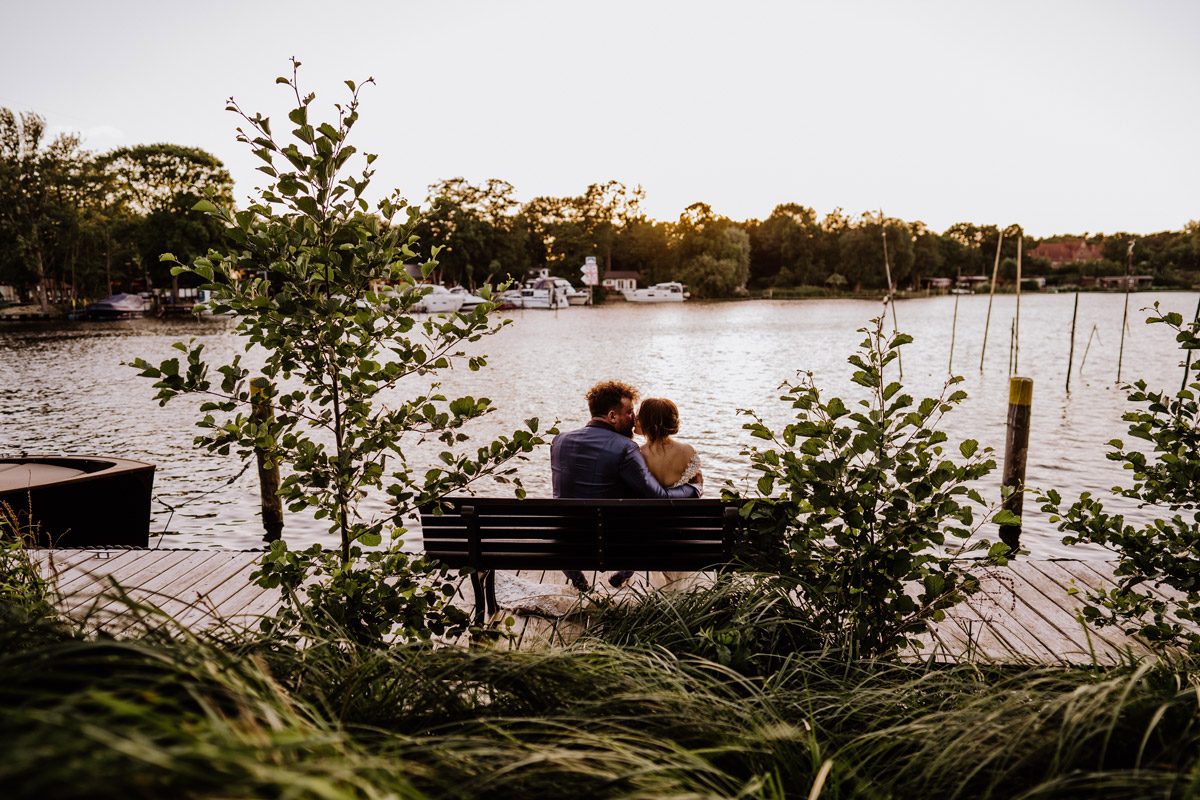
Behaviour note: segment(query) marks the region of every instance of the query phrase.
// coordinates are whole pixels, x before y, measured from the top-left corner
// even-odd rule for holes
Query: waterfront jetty
[[[1117,664],[1151,652],[1144,642],[1112,628],[1091,629],[1077,621],[1078,596],[1091,586],[1115,586],[1110,561],[1035,560],[984,569],[981,591],[949,612],[925,638],[925,648],[912,652],[910,657],[945,662],[976,661],[1007,663],[1080,664]],[[131,602],[157,606],[183,626],[200,630],[219,621],[248,628],[279,605],[278,594],[249,581],[263,551],[90,548],[33,551],[42,574],[55,585],[63,611],[117,635],[133,623],[113,587],[118,583]],[[567,641],[587,626],[589,604],[569,589],[560,571],[498,572],[495,587],[500,606],[497,618],[514,617],[516,641],[523,646]],[[642,572],[634,576],[632,588],[623,589],[613,597],[635,602],[639,591],[659,584],[660,574]],[[470,580],[462,580],[456,601],[465,611],[475,606]],[[606,587],[605,582],[590,574],[589,582]]]

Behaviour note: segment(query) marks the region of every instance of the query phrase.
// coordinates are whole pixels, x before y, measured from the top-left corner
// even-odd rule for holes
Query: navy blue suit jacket
[[[650,472],[639,449],[633,440],[618,433],[608,423],[592,421],[586,427],[560,434],[551,443],[551,459],[553,494],[555,498],[696,498],[700,489],[690,484],[668,489],[663,487]]]

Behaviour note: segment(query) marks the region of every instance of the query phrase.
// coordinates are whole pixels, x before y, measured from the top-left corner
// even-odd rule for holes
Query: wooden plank
[[[198,597],[190,604],[188,608],[177,615],[178,622],[185,626],[194,626],[210,618],[214,610],[226,602],[238,592],[250,584],[250,575],[256,570],[261,553],[255,552],[239,552],[219,569],[213,571],[212,575],[193,588]]]
[[[1068,650],[1066,645],[1061,653],[1080,663],[1089,663],[1094,655],[1095,660],[1102,663],[1116,663],[1122,660],[1125,643],[1103,635],[1081,624],[1076,617],[1078,603],[1068,593],[1069,577],[1054,566],[1053,562],[1021,562],[1021,568],[1013,572],[1030,586],[1031,591],[1022,594],[1022,600],[1028,603],[1071,643]]]
[[[76,564],[93,556],[94,551],[75,549],[30,548],[25,551],[31,563],[38,569],[43,578],[52,579],[62,574]]]
[[[160,589],[155,602],[163,612],[182,624],[184,615],[198,617],[197,603],[201,603],[208,592],[228,581],[231,577],[245,573],[247,580],[249,572],[245,568],[254,564],[256,555],[234,552],[195,553],[176,569],[182,569],[186,564],[192,567],[173,580],[168,588]]]
[[[947,619],[920,637],[929,647],[909,654],[914,658],[941,657],[1001,661],[1090,662],[1094,646],[1097,660],[1117,661],[1128,652],[1148,652],[1142,643],[1113,631],[1085,631],[1074,618],[1078,601],[1066,594],[1072,579],[1080,587],[1112,584],[1111,564],[1083,562],[1015,562],[1007,569],[993,569],[985,573],[981,591],[947,613]],[[99,597],[109,575],[125,586],[133,599],[154,602],[181,624],[196,627],[215,624],[217,620],[248,627],[278,606],[279,594],[248,582],[261,554],[257,552],[148,550],[107,551],[104,559],[95,550],[35,552],[36,561],[46,574],[57,570],[59,585],[69,590],[62,603],[73,613],[90,613],[89,622],[117,631],[135,623],[121,618],[121,606],[111,598]],[[589,615],[573,614],[557,619],[517,614],[512,647],[560,645],[584,631]],[[619,603],[637,599],[639,592],[658,589],[664,581],[660,573],[640,567],[630,582],[635,590],[612,595]],[[549,567],[514,571],[517,579],[558,587],[569,583],[558,568]],[[585,571],[584,576],[602,595],[610,594],[609,572]],[[469,581],[460,580],[454,601],[472,609],[473,599]],[[705,580],[704,574],[688,576],[690,584]]]
[[[1078,586],[1097,589],[1104,588],[1110,591],[1118,588],[1114,562],[1103,562],[1095,563],[1079,561],[1080,562],[1056,562],[1062,567],[1072,574]],[[1169,604],[1176,600],[1186,598],[1186,594],[1167,586],[1162,586],[1145,581],[1140,587],[1153,596],[1165,601]],[[1166,621],[1180,625],[1185,630],[1195,631],[1197,627],[1195,623],[1181,619],[1174,613],[1169,610],[1164,613]],[[1149,649],[1149,645],[1134,635],[1139,644]],[[1105,630],[1118,630],[1109,626]]]
[[[169,556],[164,553],[159,561],[152,566],[148,566],[125,582],[121,583],[131,601],[159,607],[177,591],[186,591],[186,588],[201,577],[209,561],[210,553],[178,550],[172,552]],[[108,613],[118,601],[116,597],[103,599],[94,606],[95,611]]]
[[[270,590],[252,583],[247,583],[244,587],[224,602],[214,606],[203,616],[198,624],[209,626],[220,626],[245,627],[256,620],[243,619],[245,610],[258,602],[263,595],[271,590],[273,598],[278,598],[278,589]]]
[[[996,639],[1006,655],[994,660],[1013,661],[1062,662],[1061,658],[1035,635],[1012,616],[1012,608],[1016,606],[1016,599],[1010,592],[1007,599],[1003,595],[1003,589],[993,589],[989,591],[985,590],[965,600],[965,606],[973,611],[979,620]],[[946,613],[951,616],[958,614],[957,609],[952,609]]]
[[[1093,650],[1072,614],[1049,600],[1038,588],[1037,584],[1050,584],[1043,575],[1035,572],[1031,579],[1022,574],[1028,569],[1017,562],[1010,562],[1007,575],[1012,578],[1016,602],[1013,612],[1014,621],[1025,629],[1043,645],[1048,653],[1053,653],[1057,659],[1075,663],[1091,663],[1093,656]],[[1065,594],[1065,590],[1056,585],[1046,585],[1048,591]]]
[[[158,551],[141,551],[136,558],[123,560],[110,571],[94,570],[90,576],[91,580],[85,584],[74,588],[64,597],[67,613],[74,615],[89,608],[93,611],[108,605],[112,600],[102,595],[110,589],[110,578],[127,590],[131,587],[136,587],[164,572],[187,557],[187,551],[173,550]]]
[[[154,559],[153,551],[139,550],[124,550],[110,551],[88,551],[88,558],[74,560],[71,567],[59,575],[56,585],[59,593],[66,596],[118,570],[137,570],[136,564],[145,559]]]
[[[1055,630],[1049,629],[1044,619],[1031,610],[1028,603],[1022,602],[1018,595],[1018,587],[1025,586],[1006,568],[991,568],[985,571],[981,583],[981,592],[990,603],[989,617],[994,624],[1010,632],[1008,639],[1018,649],[1037,660],[1062,663],[1064,659],[1057,648],[1061,645],[1061,638]]]
[[[958,628],[953,639],[962,643],[964,656],[969,660],[975,660],[976,653],[988,661],[1003,662],[1011,661],[1015,658],[1028,658],[1032,656],[1000,634],[1000,629],[990,620],[990,615],[980,608],[981,604],[968,602],[957,606],[950,610],[943,621],[931,627],[936,627],[938,634],[943,635],[950,633],[952,628]]]
[[[236,627],[250,627],[256,624],[261,618],[277,609],[281,605],[280,593],[279,589],[267,589],[257,586],[252,586],[258,593],[248,593],[236,609],[230,608],[228,613],[221,614],[227,623]]]
[[[1065,567],[1069,564],[1077,566],[1069,571],[1078,576],[1079,580],[1086,582],[1090,585],[1099,586],[1101,583],[1110,590],[1118,587],[1118,579],[1115,573],[1116,562],[1079,562],[1057,562]],[[1139,588],[1143,588],[1151,594],[1168,601],[1181,599],[1187,597],[1185,593],[1168,586],[1151,581],[1142,583]],[[1091,576],[1099,577],[1099,582],[1090,580]],[[1083,571],[1087,571],[1087,577],[1083,577]]]
[[[1030,564],[1030,570],[1039,572],[1060,586],[1061,591],[1057,602],[1065,605],[1066,609],[1072,616],[1076,616],[1082,603],[1078,598],[1067,594],[1073,580],[1079,581],[1078,577],[1067,570],[1064,565],[1067,562],[1046,561]],[[1145,644],[1115,628],[1106,628],[1102,630],[1086,626],[1087,635],[1106,644],[1117,657],[1124,657],[1127,648],[1137,654],[1144,654],[1150,652]],[[1090,585],[1096,585],[1094,581]]]

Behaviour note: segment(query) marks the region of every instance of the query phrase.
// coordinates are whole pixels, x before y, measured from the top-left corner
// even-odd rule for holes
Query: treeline
[[[851,217],[838,209],[820,218],[813,209],[797,204],[780,205],[764,220],[737,221],[716,214],[708,204],[695,202],[670,223],[651,219],[643,212],[644,191],[614,181],[594,184],[576,197],[538,197],[521,204],[511,183],[493,178],[478,186],[455,177],[433,185],[419,234],[423,251],[441,244],[438,278],[448,284],[476,285],[523,278],[530,269],[546,268],[577,283],[586,257],[596,257],[603,275],[612,270],[639,272],[642,285],[678,279],[698,297],[727,297],[741,290],[817,288],[832,291],[871,291],[885,289],[884,241],[893,280],[898,288],[921,288],[924,278],[990,274],[1001,235],[1001,279],[1015,277],[1019,227],[957,223],[939,235],[924,224],[869,213]],[[47,142],[44,118],[0,109],[0,285],[14,286],[23,300],[52,303],[77,298],[100,298],[114,292],[170,287],[172,279],[157,257],[167,251],[185,262],[225,243],[219,225],[191,208],[204,190],[211,187],[218,202],[233,203],[233,182],[219,160],[203,150],[171,144],[142,145],[98,154],[83,149],[78,135],[61,135]],[[1156,284],[1188,286],[1200,278],[1200,223],[1190,222],[1183,231],[1136,237],[1133,271],[1154,276]],[[1054,275],[1057,282],[1073,283],[1083,276],[1119,274],[1125,270],[1129,233],[1089,238],[1101,246],[1102,260],[1051,267],[1049,261],[1030,255],[1038,240],[1024,239],[1023,275]]]
[[[810,208],[796,204],[779,205],[766,220],[737,221],[715,214],[707,203],[691,204],[675,222],[654,221],[641,210],[644,193],[614,181],[592,185],[578,197],[538,197],[524,204],[517,202],[512,184],[494,179],[477,186],[457,177],[430,187],[435,200],[422,228],[423,238],[446,245],[439,258],[444,281],[468,285],[507,276],[522,277],[527,269],[545,267],[576,282],[585,257],[596,257],[603,273],[609,270],[638,271],[643,285],[670,280],[685,282],[696,296],[728,296],[743,286],[751,290],[815,287],[842,291],[886,289],[884,235],[892,278],[898,288],[921,288],[924,278],[991,275],[998,241],[1001,249],[1000,279],[1014,280],[1020,227],[957,223],[939,235],[925,225],[869,212],[852,217],[837,209],[821,218]],[[1088,242],[1101,244],[1102,260],[1065,264],[1053,270],[1049,260],[1029,254],[1037,244],[1081,237],[1023,238],[1022,275],[1054,275],[1066,283],[1083,277],[1124,273],[1128,243],[1135,239],[1133,271],[1154,275],[1158,284],[1189,285],[1200,277],[1200,223],[1191,222],[1183,230],[1138,237],[1128,233],[1089,237]]]
[[[167,251],[186,261],[224,243],[221,225],[191,209],[204,189],[211,188],[220,202],[232,203],[233,180],[218,159],[203,150],[169,144],[144,145],[98,153],[83,150],[79,136],[66,133],[48,141],[44,117],[0,108],[0,285],[14,286],[22,299],[48,304],[87,298],[102,298],[116,291],[170,286],[169,268],[159,263],[159,255]]]

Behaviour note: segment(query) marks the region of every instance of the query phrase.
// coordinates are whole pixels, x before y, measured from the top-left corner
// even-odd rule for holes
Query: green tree
[[[749,232],[751,239],[753,256],[750,268],[751,282],[757,285],[794,286],[821,282],[827,276],[820,250],[821,228],[812,209],[796,204],[784,204],[776,207],[766,221],[750,226]]]
[[[197,444],[224,455],[235,448],[246,459],[257,447],[290,469],[278,492],[293,512],[310,507],[340,540],[336,551],[326,551],[319,545],[297,554],[278,541],[264,559],[259,582],[284,588],[284,623],[300,627],[311,612],[330,618],[360,640],[382,644],[393,634],[402,640],[455,631],[466,618],[445,603],[453,590],[441,571],[400,551],[405,519],[416,507],[489,476],[507,483],[513,470],[505,464],[541,443],[537,421],[472,453],[463,452],[465,423],[493,411],[489,399],[469,397],[446,400],[433,381],[427,391],[405,400],[397,393],[459,362],[474,370],[486,365],[486,356],[465,357],[456,347],[497,331],[485,303],[470,313],[417,321],[410,310],[429,289],[417,286],[404,267],[416,255],[414,230],[420,215],[395,193],[378,202],[373,213],[365,197],[376,156],[367,153],[361,175],[348,174],[355,148],[346,141],[359,116],[359,87],[348,81],[351,97],[331,123],[309,119],[314,94],[301,95],[295,70],[291,78],[280,78],[296,95],[290,139],[275,135],[269,119],[230,105],[249,125],[237,138],[250,146],[270,181],[257,201],[237,212],[217,206],[219,187],[210,186],[198,207],[224,226],[232,245],[224,255],[213,252],[173,271],[194,275],[216,294],[215,311],[236,311],[236,332],[264,354],[262,371],[277,411],[272,422],[256,421],[246,414],[252,399],[251,375],[238,357],[212,371],[195,341],[175,345],[184,355],[153,366],[139,359],[134,365],[155,381],[163,404],[183,393],[205,396]],[[359,511],[359,501],[370,491],[386,491],[392,510],[386,517],[364,518]],[[445,447],[434,467],[417,469],[412,446],[425,440]],[[390,533],[390,546],[363,557],[361,546],[379,546]],[[298,596],[303,586],[310,609],[303,612]],[[431,259],[421,267],[426,277],[437,265]],[[393,292],[376,291],[382,283],[401,287]]]
[[[114,206],[128,209],[137,215],[136,239],[142,265],[156,284],[162,284],[171,276],[159,265],[158,256],[164,252],[173,252],[183,261],[189,261],[223,242],[223,232],[218,221],[194,210],[195,203],[203,197],[211,197],[211,202],[232,206],[233,181],[220,161],[202,149],[161,143],[116,149],[99,157],[98,162],[111,181]]]
[[[78,135],[61,134],[52,141],[45,142],[45,120],[37,114],[23,113],[18,116],[6,108],[0,108],[0,248],[5,253],[0,258],[0,269],[4,269],[4,279],[22,286],[36,285],[42,312],[48,311],[47,281],[53,274],[53,264],[64,261],[61,255],[77,224],[75,208],[70,196],[87,156],[81,150]]]
[[[612,261],[616,268],[639,272],[644,284],[651,285],[656,283],[674,279],[678,272],[678,253],[672,246],[670,224],[653,221],[642,214],[635,218],[627,220],[619,229],[613,245]]]
[[[743,230],[733,225],[716,222],[707,226],[691,243],[691,250],[694,254],[682,262],[679,271],[680,280],[687,284],[694,295],[701,298],[725,297],[744,287],[749,277],[750,253],[751,249],[749,235]]]
[[[472,289],[476,283],[496,277],[522,277],[526,266],[525,239],[527,232],[517,219],[519,205],[514,197],[515,188],[506,181],[491,178],[481,186],[475,186],[459,176],[430,186],[431,209],[422,219],[417,232],[422,241],[443,246],[439,256],[439,272],[444,282],[468,284]]]

